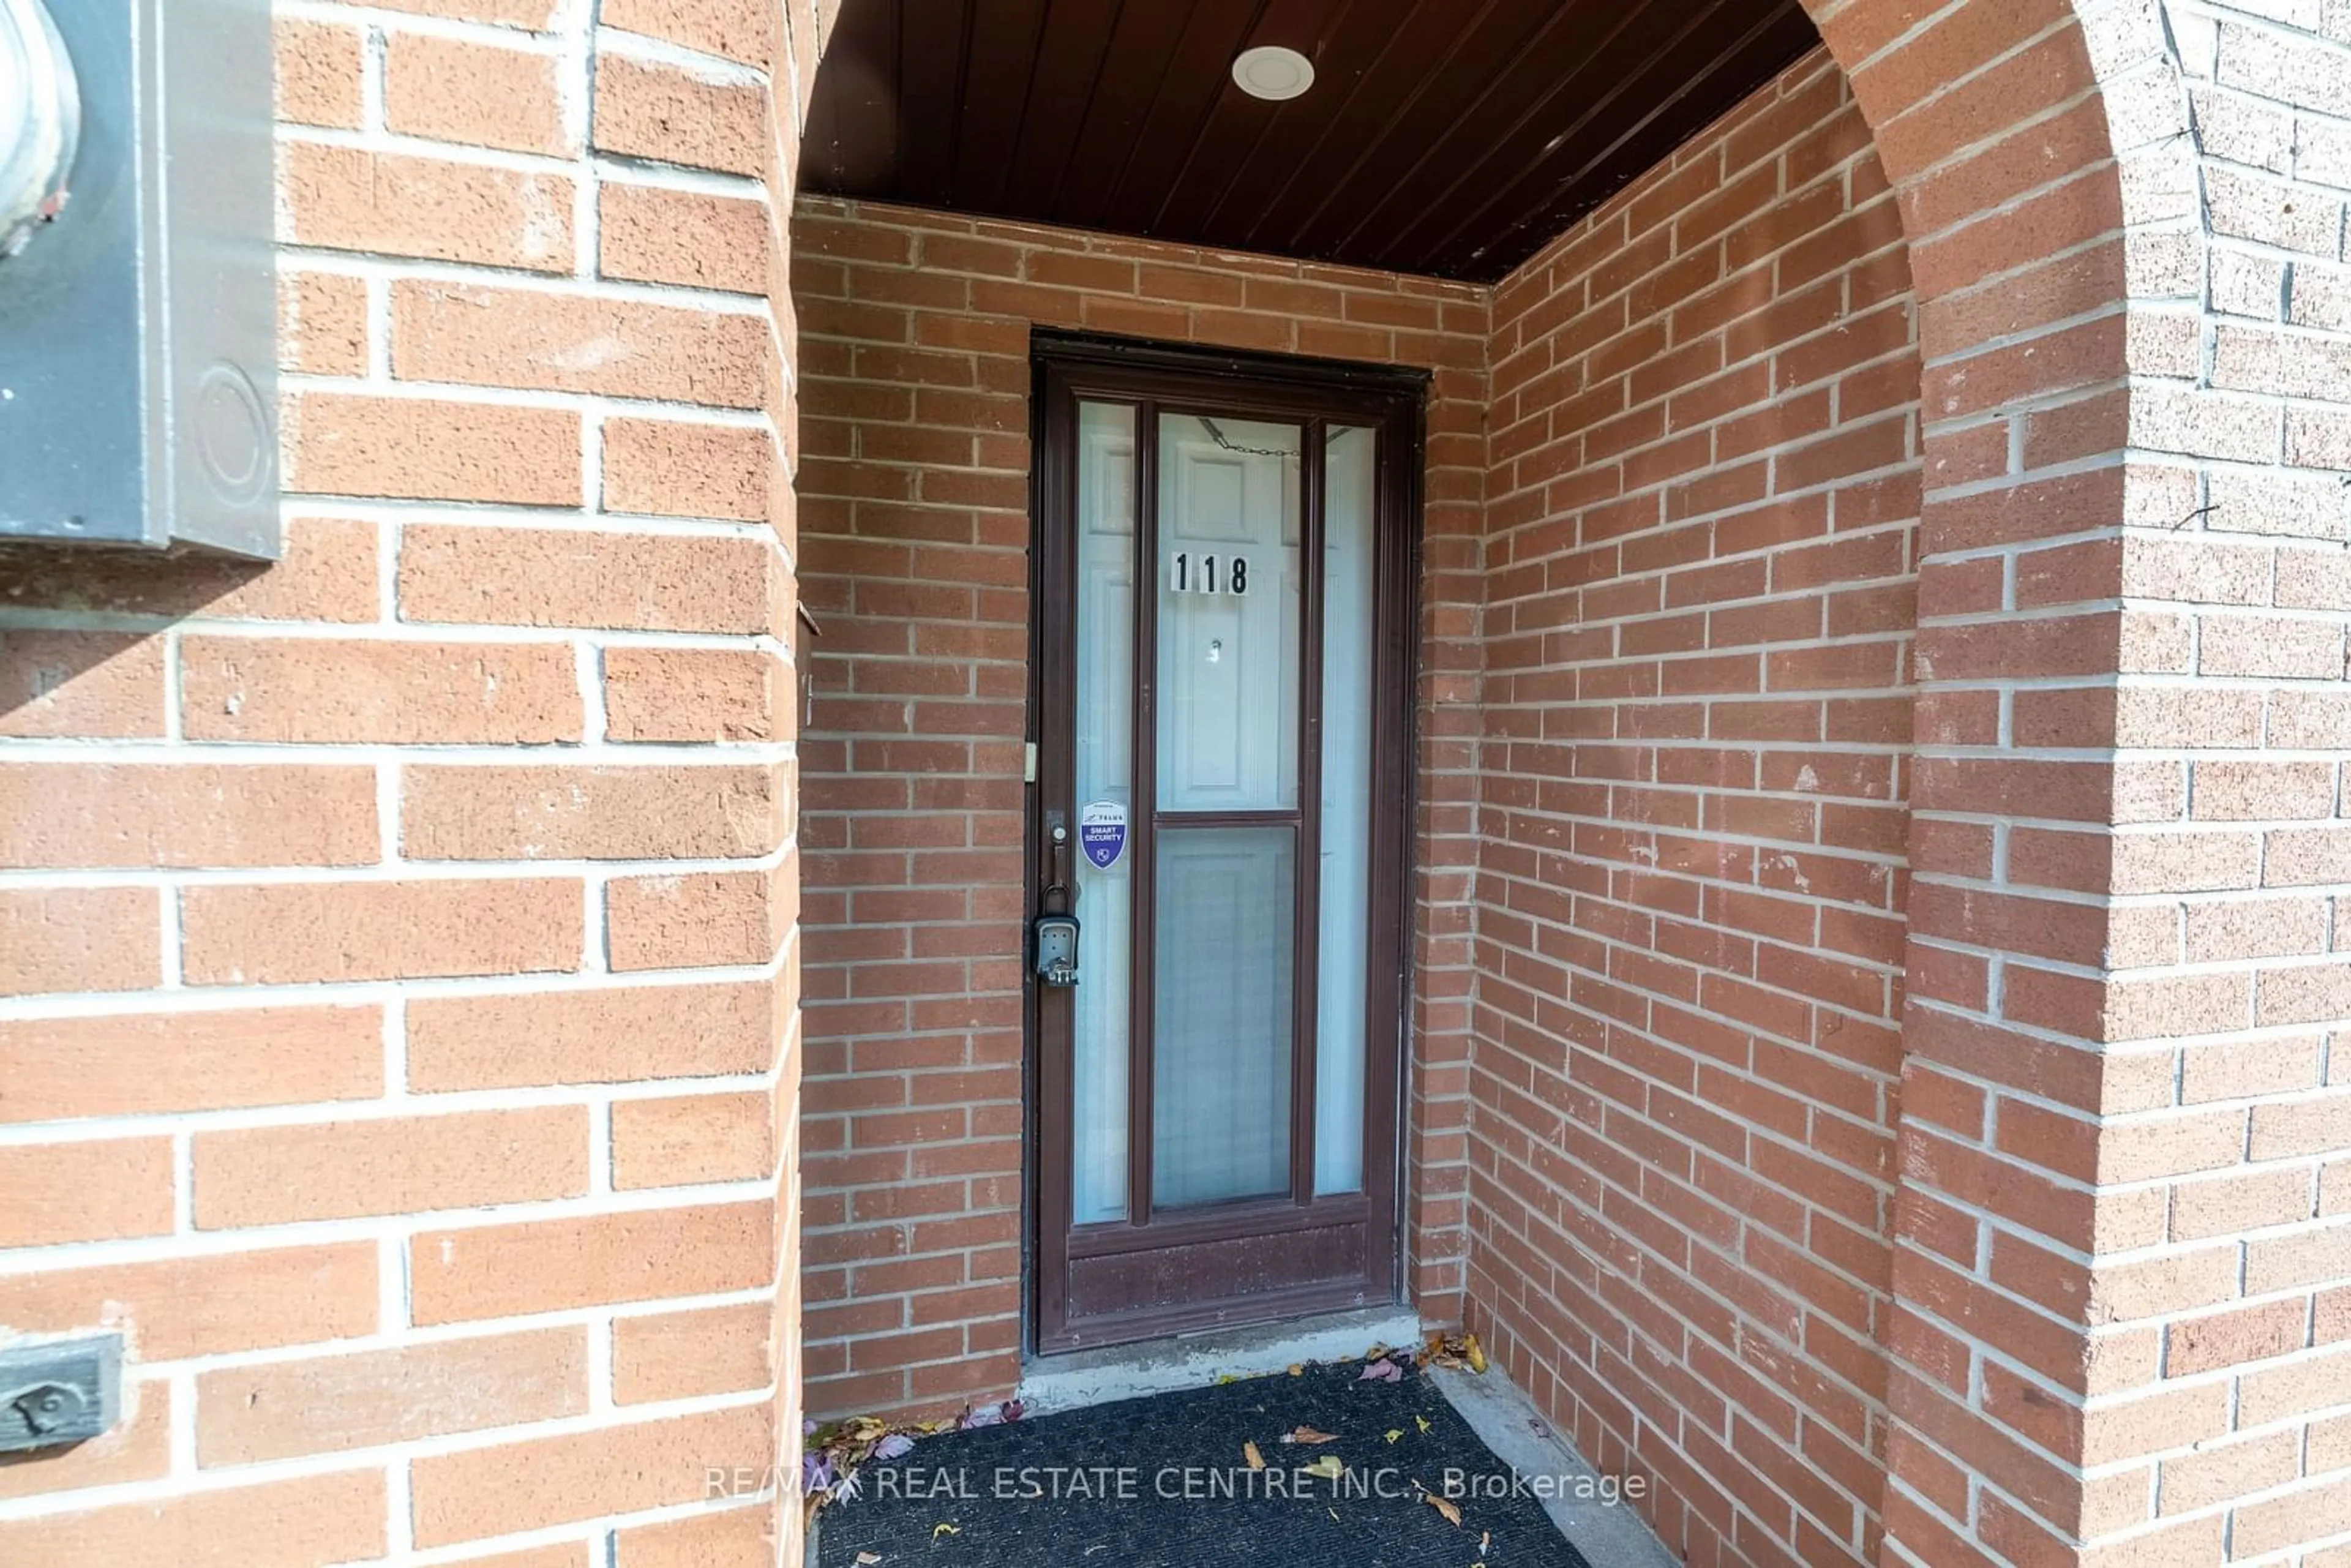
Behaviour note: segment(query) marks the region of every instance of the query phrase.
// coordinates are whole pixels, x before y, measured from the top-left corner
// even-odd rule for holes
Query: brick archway
[[[1758,162],[1807,118],[1810,85],[1741,110],[1530,265],[1536,286],[1498,290],[1489,515],[1488,725],[1481,1029],[1473,1161],[1469,1315],[1603,1468],[1647,1473],[1657,1529],[1695,1563],[2038,1561],[2094,1536],[2069,1424],[2094,1389],[2088,1316],[2033,1267],[2095,1252],[2097,1196],[2079,1160],[2109,1071],[2095,1035],[2073,1042],[2032,1005],[2041,975],[2085,982],[2104,960],[2103,913],[2035,871],[2037,833],[2076,845],[2115,820],[2110,729],[2046,733],[2124,670],[2114,585],[2080,563],[2125,523],[2121,450],[2132,245],[2092,40],[2066,6],[1850,5],[1812,8],[1866,127]],[[1708,373],[1802,334],[1827,257],[1851,269],[1835,335],[1869,339],[1893,292],[1916,301],[1916,357],[1873,363],[1909,376],[1921,429],[1907,471],[1867,413],[1818,392],[1822,364],[1867,362],[1869,349],[1773,364],[1777,425],[1700,447],[1684,475],[1708,500],[1630,505],[1680,464],[1670,441],[1613,479],[1617,453],[1656,434],[1622,430],[1665,387],[1719,408],[1721,382],[1687,382],[1678,360]],[[1855,773],[1828,797],[1907,804],[1910,876],[1897,1012],[1878,1014],[1867,939],[1825,924],[1869,920],[1870,887],[1716,914],[1714,883],[1810,895],[1810,876],[1871,873],[1866,835],[1777,817],[1804,733],[1769,712],[1771,694],[1828,697],[1822,758]],[[1885,623],[1828,618],[1842,668],[1804,670],[1768,650],[1830,593],[1900,571],[1888,559],[1765,579],[1762,542],[1806,542],[1818,527],[1831,538],[1916,550],[1911,746],[1871,752],[1864,712],[1884,674]],[[1572,391],[1590,484],[1534,494],[1498,454],[1522,450],[1515,365],[1539,333]],[[1587,803],[1542,804],[1552,760],[1517,758],[1538,735],[1524,690],[1560,691],[1525,633],[1559,624],[1585,641],[1570,733],[1597,740],[1565,764]],[[1657,563],[1688,559],[1676,536],[1727,578],[1739,608],[1687,628],[1655,620]],[[1727,696],[1694,732],[1592,712],[1593,692]],[[1785,875],[1716,870],[1675,806],[1771,852]],[[1761,179],[1784,215],[1737,235],[1709,271],[1706,244]],[[1622,887],[1622,838],[1684,879],[1665,894]],[[1869,1114],[1871,1072],[1882,1062],[1907,1112],[1880,1149]],[[1690,734],[1774,748],[1755,776],[1688,748]],[[1769,485],[1742,492],[1734,459],[1777,441]],[[1715,587],[1666,579],[1667,611],[1714,603]],[[1905,245],[1850,235],[1883,219],[1890,183]],[[1756,324],[1705,358],[1708,329],[1740,308]],[[1653,325],[1674,361],[1620,347],[1625,327]],[[1650,910],[1700,924],[1704,931],[1638,936]],[[1809,518],[1730,508],[1746,500],[1825,509]],[[1916,487],[1899,515],[1871,489],[1895,478]],[[1868,1193],[1887,1187],[1893,1208],[1870,1236]],[[1664,517],[1655,546],[1604,548]],[[1572,891],[1577,912],[1544,910],[1544,883]],[[1716,669],[1656,662],[1689,651],[1720,654]],[[1856,153],[1841,193],[1819,176]],[[1761,958],[1723,954],[1759,932]]]
[[[2149,1408],[2114,1402],[2149,1372],[2119,1369],[2097,1305],[2097,1264],[2132,1201],[2102,1192],[2118,1141],[2100,1118],[2146,1101],[2131,1063],[2112,1057],[2114,914],[2082,864],[2111,851],[2108,826],[2134,816],[2127,765],[2116,759],[2116,678],[2132,667],[2117,560],[2130,516],[2132,279],[2158,269],[2159,246],[2126,209],[2124,161],[2184,128],[2185,97],[2154,12],[2104,7],[2095,41],[2068,0],[2011,6],[1807,3],[1848,76],[1902,211],[1919,310],[1925,493],[1920,524],[1916,739],[1896,1206],[1882,1562],[1938,1564],[2080,1561],[2089,1543],[2150,1521],[2076,1468],[2143,1446],[2114,1439]]]
[[[2308,207],[2296,213],[2291,125],[2273,160],[2262,125],[2239,120],[2225,158],[2189,140],[2190,85],[2228,76],[2240,99],[2296,94],[2285,67],[2351,42],[2335,12],[2305,41],[2283,24],[2184,35],[2156,8],[2091,3],[1806,3],[1858,101],[1899,203],[1919,309],[1923,456],[1908,922],[1889,1375],[1870,1457],[1886,1470],[1881,1515],[1854,1541],[1721,1535],[1706,1560],[2033,1564],[2087,1560],[2112,1542],[2144,1542],[2218,1561],[2224,1535],[2260,1552],[2337,1532],[2316,1495],[2334,1461],[2277,1472],[2265,1448],[2302,1406],[2273,1394],[2263,1430],[2241,1437],[2237,1379],[2292,1380],[2323,1341],[2332,1231],[2311,1227],[2325,1155],[2320,1049],[2281,1031],[2317,1027],[2351,995],[2326,951],[2247,932],[2248,891],[2285,883],[2318,904],[2349,877],[2309,751],[2347,743],[2316,686],[2275,742],[2280,710],[2253,681],[2339,682],[2346,592],[2317,549],[2345,537],[2333,469],[2351,463],[2351,423],[2316,404],[2351,401],[2339,382],[2281,367],[2273,336],[2213,322],[2216,235],[2252,247],[2227,284],[2251,300],[2265,284],[2289,323],[2294,282],[2272,252],[2323,253]],[[872,256],[826,214],[820,264],[916,266],[933,243],[907,225]],[[961,347],[1008,356],[1061,301],[1008,308]],[[1175,318],[1121,301],[1119,319],[1142,331]],[[2300,1176],[2302,1197],[2259,1184]]]
[[[2346,732],[2300,716],[2341,701],[2345,435],[2346,382],[2295,361],[2341,351],[2343,317],[2313,303],[2291,260],[2266,262],[2261,293],[2231,284],[2262,249],[2337,259],[2343,175],[2292,158],[2302,141],[2335,135],[2345,105],[2314,103],[2291,73],[2344,67],[2345,18],[2314,22],[2312,40],[2242,17],[2215,25],[2158,5],[1807,4],[1853,86],[1900,200],[1920,307],[1925,472],[1902,1121],[1883,1562],[1929,1564],[2249,1559],[2340,1534],[2343,1457],[2329,1445],[2334,1296],[2346,1255],[2319,1167],[2345,1142],[2328,1070],[2294,1030],[2345,1012],[2351,975],[2320,936],[2295,936],[2346,874],[2325,781]]]

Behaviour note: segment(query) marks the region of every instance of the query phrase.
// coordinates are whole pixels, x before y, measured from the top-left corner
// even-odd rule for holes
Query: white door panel
[[[1298,428],[1241,421],[1216,422],[1217,442],[1207,420],[1168,414],[1161,420],[1159,810],[1169,811],[1289,809],[1297,802],[1298,643],[1297,523],[1299,499]],[[1238,560],[1245,590],[1233,591]]]

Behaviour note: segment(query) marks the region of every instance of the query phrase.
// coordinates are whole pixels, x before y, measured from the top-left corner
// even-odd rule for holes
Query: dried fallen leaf
[[[1358,1381],[1376,1381],[1397,1383],[1402,1381],[1402,1368],[1396,1362],[1383,1358],[1367,1363],[1359,1375]]]
[[[1458,1507],[1450,1500],[1437,1494],[1423,1490],[1422,1500],[1434,1508],[1450,1523],[1457,1527],[1461,1526],[1462,1519]]]
[[[1425,1435],[1431,1430],[1431,1424],[1426,1417],[1416,1415],[1415,1418],[1420,1432]]]
[[[1337,1480],[1343,1475],[1345,1467],[1340,1457],[1335,1454],[1326,1454],[1304,1469],[1304,1473],[1324,1479]]]
[[[960,1534],[960,1527],[951,1522],[943,1522],[935,1526],[933,1536],[935,1541],[945,1535]]]
[[[859,1568],[869,1568],[869,1565],[881,1563],[884,1559],[880,1554],[868,1552],[860,1552],[854,1560]]]
[[[1399,1440],[1404,1436],[1404,1432],[1400,1429],[1390,1429],[1384,1434],[1386,1441],[1392,1445]]]
[[[1488,1362],[1475,1333],[1465,1333],[1462,1337],[1464,1357],[1473,1372],[1481,1375],[1488,1370]]]
[[[1304,1369],[1302,1364],[1291,1364],[1287,1368],[1288,1375],[1295,1378],[1302,1375]]]
[[[1243,1448],[1243,1456],[1249,1468],[1253,1469],[1262,1469],[1266,1468],[1260,1450],[1253,1441],[1245,1441]]]
[[[1310,1426],[1301,1425],[1283,1436],[1284,1443],[1312,1445],[1337,1441],[1337,1435],[1322,1431]]]

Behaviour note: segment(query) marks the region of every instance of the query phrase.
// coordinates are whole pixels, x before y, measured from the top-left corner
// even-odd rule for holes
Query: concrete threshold
[[[1410,1346],[1418,1343],[1423,1333],[1417,1314],[1407,1306],[1365,1309],[1234,1329],[1218,1329],[1136,1344],[1037,1358],[1028,1365],[1018,1394],[1029,1414],[1046,1414],[1143,1396],[1205,1386],[1225,1376],[1249,1376],[1281,1371],[1294,1363],[1358,1359],[1375,1344]]]

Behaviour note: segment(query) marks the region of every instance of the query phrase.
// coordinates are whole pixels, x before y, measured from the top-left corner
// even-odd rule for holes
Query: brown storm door
[[[1047,1353],[1396,1300],[1397,1103],[1405,988],[1414,594],[1422,379],[1416,375],[1040,336],[1036,400],[1036,777],[1030,813],[1036,1347]]]

